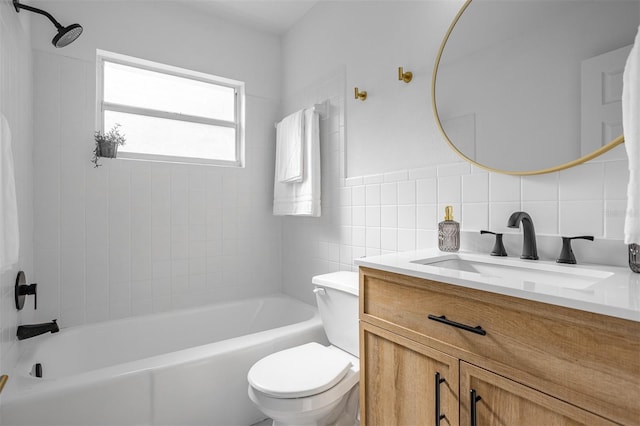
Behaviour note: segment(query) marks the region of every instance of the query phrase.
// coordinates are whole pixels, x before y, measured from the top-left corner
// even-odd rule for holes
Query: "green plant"
[[[98,157],[104,157],[115,158],[115,154],[119,145],[124,145],[126,141],[125,135],[120,133],[120,124],[115,124],[108,132],[96,131],[94,136],[95,142],[95,147],[93,153],[93,157],[91,161],[94,163],[94,167],[98,167],[102,165],[98,163]],[[107,155],[103,150],[105,146],[109,146],[112,150],[112,155]]]

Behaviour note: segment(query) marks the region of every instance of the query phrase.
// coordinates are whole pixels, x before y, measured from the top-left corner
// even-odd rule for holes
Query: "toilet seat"
[[[352,366],[351,357],[345,353],[324,346],[316,342],[312,342],[272,354],[258,361],[250,370],[248,374],[248,381],[253,388],[274,398],[302,398],[321,393],[333,387],[343,379]]]

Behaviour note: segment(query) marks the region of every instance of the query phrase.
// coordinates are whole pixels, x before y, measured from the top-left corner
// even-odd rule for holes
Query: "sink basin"
[[[580,290],[585,289],[602,280],[611,276],[612,272],[551,263],[524,261],[517,259],[491,258],[468,254],[449,254],[432,258],[410,261],[414,263],[439,268],[453,272],[459,272],[463,274],[477,274],[486,279],[497,279],[503,283],[508,282],[516,286],[524,288],[532,287],[538,284]]]

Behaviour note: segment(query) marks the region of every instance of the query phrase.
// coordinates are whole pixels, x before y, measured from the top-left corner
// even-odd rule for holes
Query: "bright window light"
[[[144,160],[236,166],[243,166],[244,116],[244,83],[215,76],[103,51],[98,51],[97,71],[98,77],[98,123],[101,130],[107,130],[120,123],[122,133],[126,136],[127,143],[118,149],[118,157]]]

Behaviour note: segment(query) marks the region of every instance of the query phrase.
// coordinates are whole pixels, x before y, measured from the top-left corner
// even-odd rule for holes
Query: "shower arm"
[[[20,9],[23,9],[46,16],[55,26],[58,29],[63,29],[62,25],[57,21],[55,19],[52,15],[45,11],[40,9],[19,3],[19,0],[13,0],[13,4],[16,11],[19,13]]]

